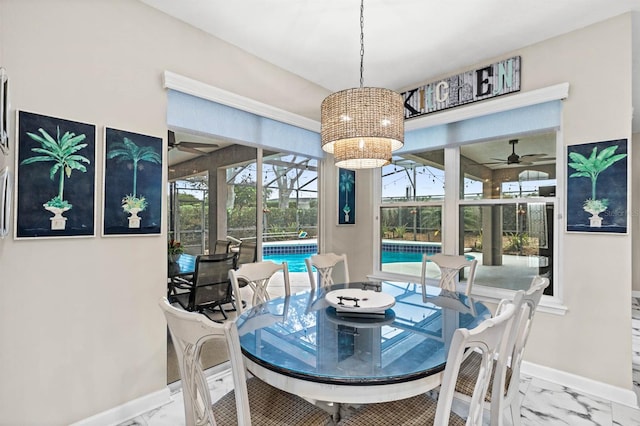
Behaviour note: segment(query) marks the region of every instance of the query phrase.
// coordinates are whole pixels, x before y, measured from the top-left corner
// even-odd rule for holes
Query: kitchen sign
[[[481,68],[472,70],[439,80],[402,93],[404,104],[404,113],[405,119],[409,119],[435,112],[491,98],[519,91],[520,87],[520,55]]]

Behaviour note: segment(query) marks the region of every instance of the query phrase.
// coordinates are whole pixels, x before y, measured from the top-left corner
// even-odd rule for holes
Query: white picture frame
[[[9,132],[8,128],[9,122],[8,77],[5,68],[0,68],[0,150],[4,155],[8,155],[9,151]]]
[[[10,224],[11,201],[12,191],[12,182],[9,168],[5,167],[0,173],[0,239],[2,239],[9,234]]]
[[[97,198],[96,186],[97,182],[96,164],[97,154],[95,125],[21,110],[16,110],[15,160],[14,177],[15,196],[13,202],[14,229],[12,237],[16,240],[42,238],[84,238],[96,236]],[[52,149],[52,154],[42,155],[43,150],[37,150],[45,146]],[[50,179],[53,171],[55,180]],[[54,143],[47,143],[50,139]]]

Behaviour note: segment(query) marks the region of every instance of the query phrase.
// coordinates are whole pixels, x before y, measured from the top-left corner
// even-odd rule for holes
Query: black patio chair
[[[238,266],[242,264],[249,263],[253,263],[257,261],[257,243],[253,241],[242,241],[239,247],[238,256],[238,260],[237,264]]]
[[[233,304],[233,297],[231,283],[229,277],[229,270],[236,268],[237,255],[234,253],[222,253],[224,254],[202,255],[197,255],[192,287],[190,291],[185,293],[174,295],[173,299],[181,305],[185,310],[199,312],[204,314],[211,319],[215,321],[215,319],[209,316],[208,312],[213,312],[217,307],[225,319],[228,319],[223,305],[229,304]]]

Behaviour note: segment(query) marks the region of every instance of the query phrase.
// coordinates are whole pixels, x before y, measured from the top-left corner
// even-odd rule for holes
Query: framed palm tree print
[[[628,144],[626,139],[604,141],[567,146],[567,187],[566,220],[567,232],[627,234],[628,208]]]
[[[162,138],[106,127],[105,132],[105,160],[104,167],[103,236],[146,235],[157,235],[161,233],[162,180],[163,163],[162,158]]]
[[[19,239],[42,237],[86,237],[95,235],[95,193],[96,182],[95,161],[96,157],[94,125],[23,111],[17,111],[17,133],[15,227],[14,238]]]
[[[355,224],[355,170],[338,168],[338,225],[350,225]]]

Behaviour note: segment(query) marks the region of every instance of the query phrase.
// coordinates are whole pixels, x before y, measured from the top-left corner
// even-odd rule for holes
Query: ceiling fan
[[[505,164],[509,165],[513,164],[530,165],[534,164],[534,162],[545,160],[552,160],[554,157],[548,157],[547,154],[532,154],[518,155],[515,151],[515,145],[518,143],[518,139],[513,139],[508,142],[512,147],[512,153],[505,159],[492,158],[496,162],[482,163],[487,165],[492,164]]]
[[[169,149],[176,149],[180,151],[187,152],[192,154],[201,155],[209,153],[201,149],[212,148],[216,148],[220,145],[214,144],[185,141],[176,142],[175,133],[169,129],[168,134],[168,145]]]

